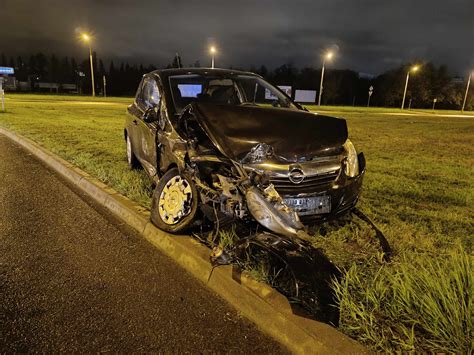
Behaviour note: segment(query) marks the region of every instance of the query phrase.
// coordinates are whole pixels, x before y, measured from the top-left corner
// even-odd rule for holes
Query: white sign
[[[0,74],[9,75],[13,75],[14,73],[14,68],[10,67],[1,67],[0,65]]]
[[[368,90],[369,97],[372,96],[373,92],[373,88],[374,90],[373,86],[370,86],[369,91]]]
[[[290,97],[292,96],[292,87],[290,86],[277,86],[277,87]],[[265,99],[268,100],[277,100],[277,97],[272,94],[270,90],[266,89],[265,90]]]
[[[271,91],[269,89],[265,89],[265,99],[268,100],[276,100],[277,98],[276,96],[272,95]]]
[[[297,90],[299,89],[295,90],[295,100],[296,102],[309,103],[314,103],[316,100],[316,93],[318,93],[314,90]]]
[[[287,96],[291,97],[292,95],[292,87],[290,86],[278,86],[278,88],[284,92]]]

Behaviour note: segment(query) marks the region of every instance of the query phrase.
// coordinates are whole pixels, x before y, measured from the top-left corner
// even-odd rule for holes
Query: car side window
[[[151,78],[145,78],[144,80],[140,97],[140,105],[144,111],[145,110],[156,107],[160,102],[160,93],[156,81]]]

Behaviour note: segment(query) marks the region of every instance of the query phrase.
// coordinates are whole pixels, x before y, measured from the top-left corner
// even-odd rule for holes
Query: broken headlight
[[[348,139],[347,139],[343,146],[345,150],[346,157],[345,174],[351,178],[356,177],[359,173],[359,166],[357,152],[352,142]]]

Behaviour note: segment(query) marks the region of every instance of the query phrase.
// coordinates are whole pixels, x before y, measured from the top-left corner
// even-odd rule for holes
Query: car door
[[[146,120],[146,115],[159,115],[161,94],[156,80],[152,77],[145,77],[143,81],[141,93],[138,105],[140,113],[136,123],[136,136],[135,136],[137,148],[135,151],[137,157],[151,176],[157,175],[157,158],[156,135],[158,127],[158,123],[155,119],[151,122]]]
[[[131,144],[134,155],[138,158],[138,152],[140,147],[138,137],[138,120],[142,117],[143,111],[141,107],[141,98],[144,79],[143,78],[138,87],[134,102],[127,107],[127,113],[125,124],[125,132],[126,136],[130,139]]]

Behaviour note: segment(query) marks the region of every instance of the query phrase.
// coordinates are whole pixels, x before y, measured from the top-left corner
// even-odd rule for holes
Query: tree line
[[[322,105],[350,105],[363,106],[367,105],[369,87],[373,86],[373,94],[370,101],[371,106],[395,107],[400,106],[407,72],[411,66],[410,62],[373,77],[365,77],[352,70],[326,69]],[[90,94],[91,88],[90,64],[88,58],[77,62],[75,58],[37,53],[31,55],[26,59],[20,56],[7,58],[5,54],[0,55],[0,66],[15,67],[15,76],[17,80],[29,83],[28,91],[36,91],[34,82],[46,82],[64,84],[76,84],[80,93]],[[446,65],[437,66],[429,62],[423,64],[419,72],[411,76],[407,93],[407,100],[413,108],[430,108],[436,98],[436,108],[458,109],[462,103],[465,91],[465,81],[452,79]],[[94,52],[93,60],[96,88],[96,93],[101,94],[103,87],[102,77],[106,76],[108,96],[134,96],[142,75],[158,68],[153,65],[141,65],[110,61],[107,65]],[[274,85],[289,85],[294,89],[318,90],[321,73],[321,68],[297,68],[290,64],[285,64],[272,70],[268,69],[264,66],[247,68],[232,68],[235,69],[248,70],[259,74]],[[159,68],[178,67],[182,61],[180,57],[175,57],[166,65]],[[474,107],[474,95],[470,94],[465,108],[471,111]],[[199,67],[201,63],[197,61],[191,66]]]

